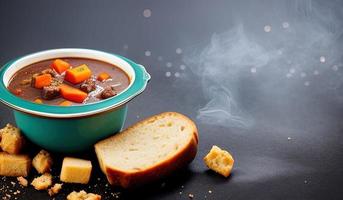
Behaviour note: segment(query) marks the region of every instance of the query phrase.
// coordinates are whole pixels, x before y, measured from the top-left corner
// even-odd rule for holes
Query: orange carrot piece
[[[99,81],[104,81],[112,77],[108,74],[109,73],[103,72],[99,74],[97,78]]]
[[[34,100],[34,103],[40,104],[44,104],[43,103],[42,99],[38,98]]]
[[[68,68],[69,70],[70,65],[69,63],[64,61],[60,59],[56,59],[52,64],[52,68],[57,72],[60,74],[67,70]]]
[[[38,76],[37,76],[33,78],[34,80],[33,79],[34,85],[34,87],[40,89],[44,87],[45,86],[49,86],[51,84],[52,80],[52,76],[49,74],[43,74]]]
[[[70,69],[69,68],[66,72],[65,79],[66,80],[74,84],[77,84],[82,82],[87,79],[91,77],[91,70],[86,66],[88,65],[84,64],[77,67]]]
[[[59,105],[60,106],[71,106],[72,104],[72,102],[70,101],[65,100],[65,101],[60,102]]]
[[[87,97],[87,93],[84,92],[78,89],[71,86],[65,84],[61,84],[60,87],[60,91],[63,98],[67,100],[79,103],[82,103]]]

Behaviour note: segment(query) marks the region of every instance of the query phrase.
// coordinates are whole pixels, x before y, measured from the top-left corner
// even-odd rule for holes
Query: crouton
[[[18,154],[22,148],[24,144],[24,139],[22,135],[20,134],[20,130],[10,124],[7,124],[4,128],[0,130],[1,134],[1,146],[2,150],[10,154]]]
[[[101,200],[101,196],[97,194],[89,193],[87,193],[83,190],[79,191],[81,192],[76,192],[74,191],[67,196],[67,200]]]
[[[24,177],[28,176],[30,168],[31,168],[31,159],[26,155],[14,155],[3,152],[0,152],[0,175],[5,176],[22,176]]]
[[[65,157],[63,161],[62,166],[60,177],[60,180],[67,183],[76,183],[87,184],[89,181],[91,175],[92,167],[91,161],[76,158],[66,157]]]
[[[33,159],[32,163],[33,167],[37,170],[38,173],[42,174],[48,172],[52,171],[51,170],[52,162],[53,164],[52,159],[50,155],[47,151],[43,150],[41,150]]]
[[[233,167],[234,161],[233,157],[231,156],[229,152],[225,151],[214,145],[208,154],[204,157],[204,161],[207,166],[214,171],[224,176],[224,177],[228,177],[230,174]]]
[[[45,173],[39,177],[36,177],[31,183],[32,187],[33,185],[36,190],[45,190],[49,188],[52,184],[52,175],[48,173]]]
[[[48,192],[49,196],[53,196],[57,194],[57,192],[58,194],[61,189],[62,189],[62,185],[64,184],[55,183],[57,184],[53,184],[55,185],[49,189],[48,188]]]

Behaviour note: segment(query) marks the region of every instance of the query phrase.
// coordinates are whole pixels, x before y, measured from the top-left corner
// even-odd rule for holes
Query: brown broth
[[[111,80],[107,80],[103,82],[97,81],[96,82],[97,85],[103,88],[109,86],[118,85],[114,87],[114,88],[117,93],[119,93],[126,89],[129,86],[130,82],[128,75],[121,69],[111,64],[102,61],[85,58],[59,58],[69,63],[72,67],[76,67],[83,64],[86,64],[92,72],[93,76],[97,77],[100,73],[105,72],[111,76]],[[38,98],[42,99],[41,98],[41,89],[32,88],[30,84],[22,85],[21,82],[26,79],[30,79],[34,73],[38,73],[46,69],[51,68],[51,64],[56,59],[51,59],[38,62],[25,67],[20,70],[14,74],[8,86],[8,90],[14,94],[21,98],[29,101],[33,101]],[[103,100],[101,98],[97,98],[98,94],[96,93],[89,93],[88,98],[82,103],[85,104],[99,101]],[[43,100],[43,104],[57,105],[66,99],[59,97],[52,100]],[[72,85],[65,80],[64,83],[71,85],[74,87],[79,88],[80,84],[76,85]],[[82,104],[73,102],[72,106],[73,105],[82,105]],[[17,94],[18,89],[21,90],[20,94]]]

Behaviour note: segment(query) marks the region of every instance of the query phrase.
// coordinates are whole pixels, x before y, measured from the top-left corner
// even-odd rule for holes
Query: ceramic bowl
[[[92,147],[96,142],[120,131],[123,127],[125,121],[127,110],[127,103],[132,99],[144,91],[149,80],[150,76],[143,66],[121,56],[96,50],[86,49],[69,49],[55,49],[43,51],[27,55],[11,61],[4,65],[0,71],[0,101],[12,109],[14,114],[15,120],[17,125],[25,136],[34,143],[45,149],[58,152],[69,152],[67,153],[82,151]],[[8,91],[7,87],[12,76],[19,70],[24,67],[37,62],[49,59],[60,58],[65,57],[77,57],[94,59],[106,62],[115,65],[125,71],[128,75],[130,79],[130,84],[127,89],[123,91],[114,97],[94,103],[72,106],[68,107],[38,104],[19,98]]]

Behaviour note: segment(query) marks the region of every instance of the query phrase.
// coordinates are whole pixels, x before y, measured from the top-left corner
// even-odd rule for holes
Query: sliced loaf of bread
[[[183,167],[190,163],[194,158],[197,152],[198,138],[197,128],[191,119],[181,114],[174,112],[166,112],[151,117],[137,123],[118,134],[99,142],[94,146],[101,170],[105,173],[110,184],[121,186],[125,188],[140,185],[158,179],[169,174],[174,171]]]

